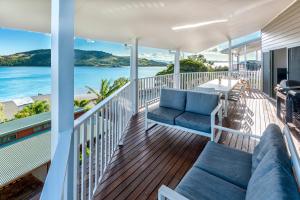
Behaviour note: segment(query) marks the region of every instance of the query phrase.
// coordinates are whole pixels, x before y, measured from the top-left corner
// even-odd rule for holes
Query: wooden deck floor
[[[109,200],[116,199],[137,199],[141,200],[146,199],[156,199],[158,189],[163,183],[174,189],[184,175],[190,168],[200,154],[208,140],[207,138],[161,126],[157,126],[152,129],[146,134],[144,132],[144,113],[142,112],[133,118],[128,128],[124,144],[115,154],[102,182],[99,186],[94,197],[96,200],[105,199]],[[225,126],[237,129],[254,134],[260,134],[269,123],[276,123],[282,126],[282,123],[277,120],[275,113],[275,105],[262,94],[258,92],[253,92],[246,95],[246,104],[234,103],[230,103],[229,116],[222,122]],[[227,133],[223,133],[219,142],[234,148],[240,149],[251,153],[257,142],[245,136],[237,136]]]

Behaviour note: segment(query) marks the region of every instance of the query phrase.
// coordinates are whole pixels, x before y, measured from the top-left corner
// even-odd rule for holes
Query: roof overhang
[[[165,0],[113,0],[109,1],[105,0],[76,0],[75,17],[75,34],[80,37],[126,43],[135,37],[140,38],[140,44],[144,46],[171,49],[179,49],[189,52],[199,52],[223,42],[231,38],[236,38],[259,30],[290,5],[294,0],[214,0],[187,0],[183,1]],[[50,33],[50,29],[51,0],[0,0],[0,6],[1,12],[0,27],[13,28],[39,32]],[[224,19],[228,22],[210,24],[194,28],[174,31],[171,27],[207,22]]]
[[[240,43],[236,45],[233,45],[231,48],[232,53],[237,54],[241,54],[239,55],[245,54],[245,49],[247,54],[256,51],[261,50],[261,39],[259,38],[256,39]],[[229,48],[228,47],[224,49],[220,51],[220,52],[224,54],[228,54],[229,50]],[[246,45],[246,49],[245,47]]]

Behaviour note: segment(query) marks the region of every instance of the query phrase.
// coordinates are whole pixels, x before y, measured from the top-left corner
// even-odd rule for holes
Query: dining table
[[[201,89],[214,89],[214,91],[218,92],[223,94],[225,98],[224,99],[224,115],[227,116],[228,112],[228,98],[229,94],[236,85],[238,84],[239,80],[235,79],[216,79],[209,81],[198,86],[197,87],[196,89],[201,91]]]

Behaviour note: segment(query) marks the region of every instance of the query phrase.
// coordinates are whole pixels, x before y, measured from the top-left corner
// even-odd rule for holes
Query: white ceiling
[[[140,44],[144,46],[169,49],[179,49],[189,52],[198,52],[214,46],[227,40],[228,37],[232,38],[236,38],[259,30],[293,2],[295,0],[76,0],[75,21],[75,32],[76,36],[93,39],[105,40],[119,42],[128,42],[131,38],[136,37],[140,38]],[[50,32],[50,14],[51,0],[0,0],[0,27],[22,29],[40,32]],[[196,28],[177,31],[172,31],[172,27],[221,19],[227,19],[228,22],[204,26]]]

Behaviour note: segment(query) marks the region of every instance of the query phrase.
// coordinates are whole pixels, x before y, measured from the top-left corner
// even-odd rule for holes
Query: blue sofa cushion
[[[204,115],[210,115],[213,110],[215,109],[218,104],[219,100],[219,95],[217,94],[208,93],[194,92],[187,92],[186,105],[185,111],[190,112],[196,113]]]
[[[251,178],[248,185],[246,196],[246,200],[266,200],[264,199],[273,200],[299,200],[300,198],[296,182],[294,178],[288,170],[284,169],[282,166],[278,165],[273,167],[266,171],[267,168],[258,171],[259,166]],[[255,174],[257,170],[259,173]]]
[[[277,125],[273,124],[270,124],[266,129],[264,132],[258,145],[255,147],[252,158],[252,174],[256,168],[268,151],[276,149],[279,149],[283,151],[286,151],[286,149],[283,137],[280,129]]]
[[[160,106],[163,107],[184,111],[185,110],[186,102],[186,91],[171,89],[161,89],[160,100]]]
[[[189,171],[184,177],[176,188],[176,191],[190,200],[214,200],[218,199],[227,200],[240,200],[245,198],[246,191],[243,189],[237,186],[223,180],[204,171],[196,167],[192,167]]]
[[[242,188],[246,189],[251,176],[252,156],[251,154],[241,151],[230,148],[223,145],[212,142],[208,142],[206,146],[201,154],[195,163],[194,166],[204,170],[209,173],[225,180]]]
[[[176,125],[191,129],[208,133],[212,132],[211,131],[211,125],[210,116],[203,115],[195,113],[187,112],[185,112],[177,117],[176,116],[175,123]]]
[[[261,161],[252,175],[249,182],[247,190],[247,200],[253,200],[268,199],[272,200],[291,199],[299,199],[299,192],[298,192],[295,180],[292,174],[292,169],[290,161],[288,156],[286,152],[279,149],[273,149],[268,151]]]
[[[173,125],[175,124],[175,118],[184,112],[182,111],[173,109],[162,107],[157,106],[157,107],[152,108],[148,111],[147,116],[147,118],[152,120],[157,121],[159,122],[168,124]]]

